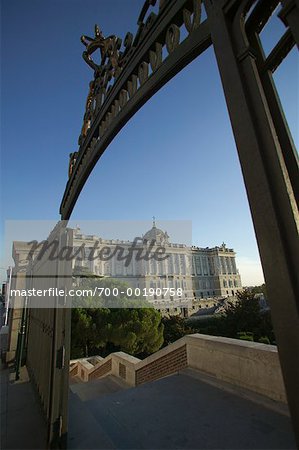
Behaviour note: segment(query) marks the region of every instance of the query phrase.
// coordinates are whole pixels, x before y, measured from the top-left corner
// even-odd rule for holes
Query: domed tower
[[[168,245],[169,243],[169,237],[168,233],[156,227],[155,218],[154,216],[153,218],[153,225],[151,229],[147,232],[145,234],[143,237],[143,241],[146,242],[151,243],[154,241],[156,245]]]

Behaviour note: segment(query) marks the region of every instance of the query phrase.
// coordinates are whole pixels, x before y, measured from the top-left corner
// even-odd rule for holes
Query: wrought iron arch
[[[299,0],[204,0],[207,17],[203,22],[201,17],[202,0],[160,0],[158,14],[149,11],[156,1],[146,0],[138,20],[139,27],[135,36],[127,32],[122,49],[120,39],[110,36],[107,41],[98,31],[95,37],[85,41],[86,49],[84,57],[95,70],[87,101],[82,130],[79,139],[79,151],[72,156],[70,175],[64,194],[60,209],[62,219],[68,220],[78,197],[95,164],[119,131],[147,100],[189,63],[212,44],[214,49],[220,73],[243,174],[259,248],[268,292],[274,326],[291,415],[299,445],[299,384],[299,275],[298,208],[299,190],[298,157],[281,108],[272,78],[272,74],[294,46],[299,43]],[[266,58],[258,36],[275,9],[280,5],[279,17],[286,26],[286,32]],[[96,47],[102,49],[102,63],[95,66],[91,55]],[[181,41],[181,29],[184,25],[187,31],[187,37]],[[164,57],[163,46],[168,54]]]
[[[138,19],[139,27],[135,38],[128,32],[124,41],[124,50],[117,49],[107,50],[108,62],[97,67],[94,74],[93,85],[88,96],[96,102],[95,111],[91,106],[91,102],[87,102],[82,130],[79,140],[80,147],[78,156],[67,185],[60,209],[62,219],[68,220],[81,190],[93,168],[100,157],[113,139],[121,129],[146,101],[152,96],[166,83],[195,58],[211,45],[211,38],[207,19],[200,23],[201,0],[178,0],[174,1],[161,1],[158,15],[151,13],[146,20],[142,22],[150,5],[156,2],[145,2],[144,10]],[[180,40],[180,30],[185,25],[188,35],[184,40]],[[163,59],[163,47],[166,47],[167,57]],[[96,44],[95,39],[92,43],[92,52]]]

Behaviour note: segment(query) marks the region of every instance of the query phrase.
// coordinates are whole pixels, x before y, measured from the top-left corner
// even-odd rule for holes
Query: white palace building
[[[236,266],[235,253],[233,249],[227,248],[225,244],[211,248],[202,248],[170,242],[168,234],[157,227],[154,220],[152,227],[137,244],[129,241],[103,239],[94,235],[83,235],[79,227],[74,230],[74,247],[83,249],[74,263],[74,269],[83,268],[94,275],[116,278],[126,282],[133,288],[147,289],[151,288],[159,290],[165,288],[181,289],[182,295],[180,300],[188,303],[203,299],[209,299],[233,296],[242,287],[240,275]],[[162,261],[154,259],[145,260],[132,257],[129,263],[125,264],[117,258],[117,249],[122,248],[125,253],[133,246],[138,249],[152,255],[159,248],[163,247],[165,253]],[[158,303],[176,299],[167,292],[166,296],[160,294],[159,299],[155,294],[152,298],[153,303]],[[111,253],[116,255],[110,258],[96,257],[104,247],[109,249]],[[89,258],[91,252],[93,252],[93,257]]]

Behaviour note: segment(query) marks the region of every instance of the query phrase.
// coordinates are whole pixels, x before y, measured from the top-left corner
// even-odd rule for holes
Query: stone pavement
[[[25,367],[21,367],[20,378],[17,382],[14,379],[14,371],[2,364],[0,375],[1,383],[0,393],[1,395],[1,450],[14,449],[18,450],[23,449],[45,449],[46,435],[46,428],[37,398],[32,386],[29,381],[27,372]]]
[[[68,448],[73,449],[228,449],[295,449],[296,447],[289,417],[285,406],[215,380],[188,368],[178,374],[130,389],[112,376],[86,383],[78,383],[71,386],[69,420]]]
[[[181,449],[296,449],[295,443],[287,410],[285,406],[211,378],[189,368],[179,373],[132,389],[123,381],[113,376],[85,383],[75,383],[70,385],[70,399],[68,449]],[[15,382],[13,378],[13,372],[6,367],[1,372],[1,449],[45,449],[46,428],[34,390],[28,380],[26,369],[22,368],[20,381]]]

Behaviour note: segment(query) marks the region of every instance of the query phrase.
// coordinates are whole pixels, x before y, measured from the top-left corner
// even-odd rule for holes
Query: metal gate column
[[[267,287],[274,327],[288,400],[297,439],[299,444],[299,308],[299,263],[298,214],[293,188],[285,161],[286,155],[282,152],[272,117],[272,112],[263,89],[263,85],[257,67],[254,54],[251,49],[245,32],[245,16],[254,1],[226,0],[205,0],[211,34],[241,165],[254,225]]]

